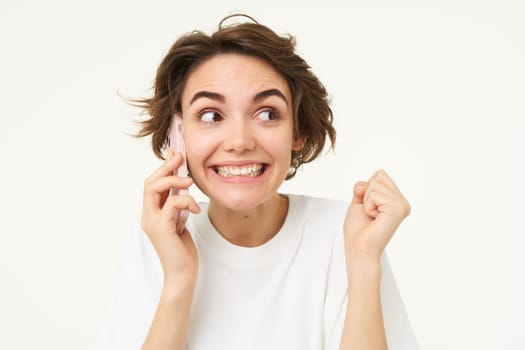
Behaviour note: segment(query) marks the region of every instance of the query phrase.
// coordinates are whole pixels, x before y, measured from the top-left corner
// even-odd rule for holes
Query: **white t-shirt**
[[[199,272],[191,311],[187,350],[229,349],[266,349],[335,350],[339,347],[346,310],[347,284],[343,233],[342,228],[349,203],[289,194],[289,210],[282,229],[270,240],[261,246],[250,248],[233,245],[217,232],[209,220],[207,213],[207,203],[200,203],[202,211],[199,215],[190,215],[187,225],[197,247],[199,258]],[[117,291],[107,324],[98,342],[97,349],[140,349],[149,330],[160,296],[163,277],[159,259],[147,236],[137,224],[125,244]],[[382,258],[381,298],[388,345],[390,350],[417,350],[418,347],[385,253]]]

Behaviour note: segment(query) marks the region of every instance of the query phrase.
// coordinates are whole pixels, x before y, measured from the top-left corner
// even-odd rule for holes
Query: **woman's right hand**
[[[198,269],[198,257],[196,247],[190,234],[186,229],[179,235],[177,231],[175,215],[178,209],[186,209],[195,214],[200,212],[200,208],[192,197],[188,195],[169,195],[170,187],[182,189],[188,188],[193,182],[191,178],[184,178],[173,175],[182,163],[183,159],[180,153],[174,154],[169,148],[165,163],[145,180],[144,186],[143,207],[141,226],[151,241],[160,259],[164,274],[165,283],[177,283],[184,282],[192,284],[196,281]]]

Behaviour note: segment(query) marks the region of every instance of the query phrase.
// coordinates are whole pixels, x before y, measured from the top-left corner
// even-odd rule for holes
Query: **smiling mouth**
[[[251,177],[256,177],[262,174],[266,170],[267,166],[266,164],[251,164],[253,165],[237,166],[216,166],[212,169],[219,175],[225,177],[236,177],[240,176]]]

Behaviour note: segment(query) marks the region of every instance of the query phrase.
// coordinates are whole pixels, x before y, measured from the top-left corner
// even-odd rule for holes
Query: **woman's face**
[[[257,58],[235,54],[222,54],[211,58],[200,65],[190,74],[182,95],[182,104],[184,135],[188,162],[194,182],[211,200],[227,208],[235,210],[250,210],[272,198],[286,177],[290,164],[292,150],[300,150],[302,142],[293,139],[293,120],[291,94],[284,78],[265,62]]]

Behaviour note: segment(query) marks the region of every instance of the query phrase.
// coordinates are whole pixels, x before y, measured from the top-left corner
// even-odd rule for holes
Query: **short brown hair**
[[[182,113],[181,102],[182,91],[189,76],[196,67],[211,57],[221,54],[233,53],[255,57],[268,63],[285,78],[291,91],[294,128],[294,139],[305,139],[304,147],[299,151],[292,151],[292,159],[289,172],[286,179],[293,177],[300,165],[313,161],[323,149],[328,135],[332,149],[335,144],[336,133],[332,124],[333,116],[329,103],[326,90],[320,81],[311,71],[309,66],[295,51],[295,38],[289,35],[281,37],[267,27],[258,23],[244,23],[222,26],[223,21],[233,16],[228,16],[220,22],[218,30],[210,36],[200,31],[194,31],[179,38],[173,45],[158,68],[154,85],[154,95],[150,98],[131,100],[132,104],[141,108],[150,115],[150,118],[139,122],[141,128],[135,136],[140,138],[152,134],[152,147],[156,156],[164,160],[162,152],[166,146],[167,131],[174,113]]]

